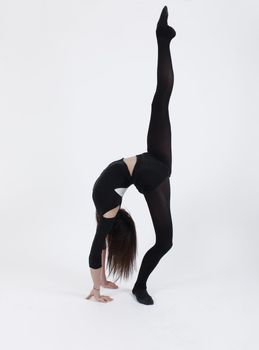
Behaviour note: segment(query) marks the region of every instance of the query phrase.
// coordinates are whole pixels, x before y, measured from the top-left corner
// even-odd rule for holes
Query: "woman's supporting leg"
[[[156,33],[158,49],[157,78],[157,84],[151,107],[151,116],[147,136],[147,151],[155,156],[169,166],[171,174],[172,161],[171,148],[171,128],[168,109],[170,97],[172,92],[174,81],[174,76],[170,51],[170,44],[171,40],[176,34],[172,27],[168,26],[167,22],[168,14],[167,7],[165,6],[162,11],[159,20],[157,24]]]
[[[157,265],[161,258],[170,250],[173,245],[173,226],[170,208],[170,181],[167,177],[159,186],[152,191],[144,195],[151,215],[153,226],[155,231],[156,239],[155,243],[146,253],[143,258],[139,271],[137,279],[133,288],[132,292],[140,291],[143,297],[143,291],[145,291],[147,287],[146,285],[148,277]],[[150,296],[147,294],[143,299],[149,300]]]

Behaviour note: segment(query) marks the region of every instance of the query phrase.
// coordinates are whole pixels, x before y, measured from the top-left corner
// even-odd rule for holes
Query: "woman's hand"
[[[101,302],[108,302],[113,300],[114,299],[109,296],[101,295],[100,296],[100,291],[93,288],[90,293],[85,299],[89,299],[93,296],[94,297],[96,301]]]
[[[105,278],[105,280],[101,280],[101,286],[105,288],[116,289],[119,287],[113,282],[109,281],[108,282]]]

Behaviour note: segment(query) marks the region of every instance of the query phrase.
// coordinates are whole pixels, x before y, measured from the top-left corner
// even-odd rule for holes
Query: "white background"
[[[0,284],[0,346],[4,349],[120,349],[156,349],[160,348],[191,349],[257,349],[258,301],[259,286],[258,281],[258,177],[258,61],[259,6],[256,0],[180,1],[71,1],[1,0],[0,5],[0,157]],[[92,287],[88,256],[95,230],[95,210],[91,197],[92,185],[103,168],[111,161],[146,151],[146,137],[156,80],[157,48],[155,33],[156,22],[164,5],[168,6],[170,23],[176,29],[177,35],[170,45],[175,75],[175,84],[169,107],[173,140],[173,169],[171,180],[174,246],[162,259],[148,280],[148,290],[156,304],[148,306],[137,303],[131,292],[137,272],[127,281],[122,281],[117,290],[102,289],[102,293],[113,297],[114,301],[105,304],[84,299]],[[138,268],[146,250],[154,243],[155,237],[150,216],[143,196],[132,185],[124,196],[122,207],[130,211],[136,223],[138,238]]]

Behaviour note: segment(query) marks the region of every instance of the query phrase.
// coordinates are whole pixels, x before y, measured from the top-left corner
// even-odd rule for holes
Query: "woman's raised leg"
[[[151,106],[151,116],[147,136],[147,151],[149,152],[168,165],[171,173],[172,162],[171,145],[171,128],[168,109],[170,97],[172,92],[174,81],[174,76],[170,51],[170,43],[172,39],[176,34],[175,30],[167,24],[168,13],[166,5],[162,11],[159,20],[157,24],[156,33],[158,49],[157,78],[157,84],[156,89]]]

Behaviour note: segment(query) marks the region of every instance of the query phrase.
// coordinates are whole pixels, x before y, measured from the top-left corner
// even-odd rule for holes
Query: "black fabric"
[[[121,204],[122,199],[120,195],[115,192],[113,188],[124,187],[128,187],[133,183],[141,194],[143,193],[149,209],[153,224],[156,236],[156,242],[154,246],[149,249],[143,258],[135,285],[134,290],[142,290],[146,289],[146,283],[149,276],[163,255],[172,247],[173,235],[173,227],[170,209],[170,177],[172,169],[171,138],[171,128],[168,107],[171,94],[174,82],[174,77],[169,45],[171,40],[174,36],[175,32],[173,28],[167,25],[167,7],[165,6],[160,16],[156,30],[158,49],[157,80],[157,85],[151,106],[151,114],[147,137],[147,152],[141,153],[137,155],[137,162],[134,168],[132,176],[130,176],[127,166],[123,160],[119,159],[109,164],[100,175],[95,182],[92,195],[97,211],[102,215],[109,210]],[[103,218],[97,227],[95,236],[93,241],[89,258],[89,266],[93,268],[97,268],[101,267],[101,251],[105,244],[105,236],[109,233],[116,218],[111,219]]]
[[[137,279],[134,285],[134,289],[147,289],[146,283],[149,276],[154,269],[157,265],[161,258],[169,251],[173,244],[173,225],[171,216],[170,201],[170,185],[169,178],[166,178],[158,187],[149,193],[145,194],[145,198],[147,203],[152,220],[156,238],[155,243],[145,254],[142,260],[140,268],[138,274]]]
[[[92,245],[89,256],[89,265],[91,268],[98,269],[98,268],[102,267],[101,256],[102,250],[105,246],[105,238],[111,229],[116,219],[116,217],[113,218],[109,218],[101,217],[99,224],[97,226],[96,232]]]
[[[138,191],[143,194],[151,191],[159,185],[165,178],[170,176],[170,168],[168,164],[166,164],[162,161],[149,152],[145,152],[137,155],[137,162],[134,168],[134,173],[133,182]]]
[[[122,203],[122,197],[114,190],[121,187],[127,188],[134,184],[138,191],[143,194],[152,190],[158,186],[166,177],[170,176],[171,171],[170,166],[159,159],[149,152],[144,152],[136,155],[137,159],[133,171],[132,175],[130,175],[127,165],[123,160],[123,158],[116,160],[108,164],[95,181],[92,192],[92,198],[96,207],[97,212],[101,215],[114,208]]]
[[[150,296],[146,289],[142,290],[143,289],[133,289],[132,291],[139,303],[145,304],[146,305],[150,305],[154,304],[153,298]]]
[[[126,164],[121,158],[112,162],[103,170],[96,180],[93,187],[92,194],[92,198],[94,202],[97,212],[101,215],[121,204],[123,198],[113,189],[121,187],[127,188],[132,184],[132,180]]]

